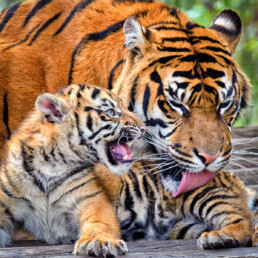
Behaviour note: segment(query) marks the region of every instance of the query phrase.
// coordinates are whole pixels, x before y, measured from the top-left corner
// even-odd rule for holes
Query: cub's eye
[[[117,113],[114,109],[109,109],[105,111],[104,111],[106,115],[111,116],[109,117],[115,118],[119,117],[121,115],[118,111]]]

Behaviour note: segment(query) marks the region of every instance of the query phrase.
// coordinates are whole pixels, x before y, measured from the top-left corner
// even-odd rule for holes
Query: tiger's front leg
[[[198,247],[202,249],[213,249],[226,248],[231,247],[246,246],[251,239],[253,234],[253,231],[251,223],[246,219],[243,218],[241,221],[237,220],[231,224],[227,225],[220,230],[202,233],[198,240]],[[227,220],[227,218],[224,219]]]
[[[94,202],[83,207],[80,211],[80,219],[81,225],[80,232],[80,236],[75,245],[74,252],[75,255],[80,255],[103,256],[103,257],[110,256],[114,256],[128,253],[127,245],[123,240],[119,239],[120,233],[120,229],[118,221],[113,207],[108,201],[104,195],[101,193],[94,197]]]

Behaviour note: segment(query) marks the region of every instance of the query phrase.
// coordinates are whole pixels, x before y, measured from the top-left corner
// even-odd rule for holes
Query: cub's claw
[[[217,249],[229,247],[233,247],[237,245],[237,243],[234,239],[229,237],[224,234],[220,233],[216,231],[211,231],[213,232],[204,232],[199,238],[197,242],[198,247],[201,249]]]
[[[241,243],[235,238],[234,238],[233,234],[221,231],[213,231],[209,232],[204,232],[199,238],[197,242],[198,247],[201,249],[216,249],[234,247],[247,245],[248,239],[246,239],[246,241],[242,243]]]
[[[74,255],[85,255],[96,256],[100,256],[104,257],[109,256],[115,257],[117,254],[122,255],[126,254],[128,251],[127,245],[124,241],[120,240],[105,241],[95,240],[86,240],[80,239],[76,242],[74,250]]]

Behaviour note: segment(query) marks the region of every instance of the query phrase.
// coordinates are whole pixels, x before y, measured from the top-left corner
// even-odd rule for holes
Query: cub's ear
[[[233,53],[234,53],[236,47],[240,39],[241,35],[242,25],[241,20],[237,13],[229,9],[228,10],[224,10],[214,18],[213,24],[210,28],[216,31],[216,32],[228,46],[232,54]]]
[[[40,95],[39,95],[36,101],[35,105],[38,110],[43,114],[44,114],[50,123],[57,123],[61,122],[68,116],[69,112],[69,108],[66,102],[56,96],[49,93],[44,93]]]
[[[132,17],[127,18],[123,26],[123,28],[125,35],[125,46],[130,50],[138,49],[148,43],[148,41],[145,36],[145,34],[147,30],[143,27],[142,28],[140,21],[134,16],[130,16]]]

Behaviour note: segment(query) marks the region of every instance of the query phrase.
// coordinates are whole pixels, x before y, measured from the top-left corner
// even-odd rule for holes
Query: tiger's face
[[[160,153],[160,163],[159,167],[163,185],[175,196],[204,184],[213,178],[216,171],[225,166],[231,154],[231,128],[240,109],[245,107],[249,99],[249,83],[245,76],[239,69],[232,57],[235,48],[239,40],[241,31],[241,21],[236,13],[226,9],[216,17],[212,26],[208,29],[193,23],[181,13],[179,17],[181,24],[173,20],[161,23],[156,23],[145,29],[136,18],[132,17],[125,22],[124,29],[126,40],[125,44],[129,50],[122,74],[115,86],[115,92],[123,96],[131,87],[131,95],[126,104],[133,111],[145,122],[152,135],[152,139],[148,138],[152,143],[156,152]]]
[[[44,116],[47,126],[52,126],[53,133],[60,137],[64,137],[68,139],[69,147],[74,154],[72,161],[89,162],[94,163],[99,162],[103,164],[115,174],[121,174],[125,173],[130,169],[133,159],[133,146],[141,136],[145,129],[144,123],[133,113],[129,111],[115,95],[104,89],[96,87],[80,84],[76,84],[65,87],[61,92],[54,94],[45,93],[39,96],[36,103],[38,109]],[[66,157],[69,163],[69,156]]]

